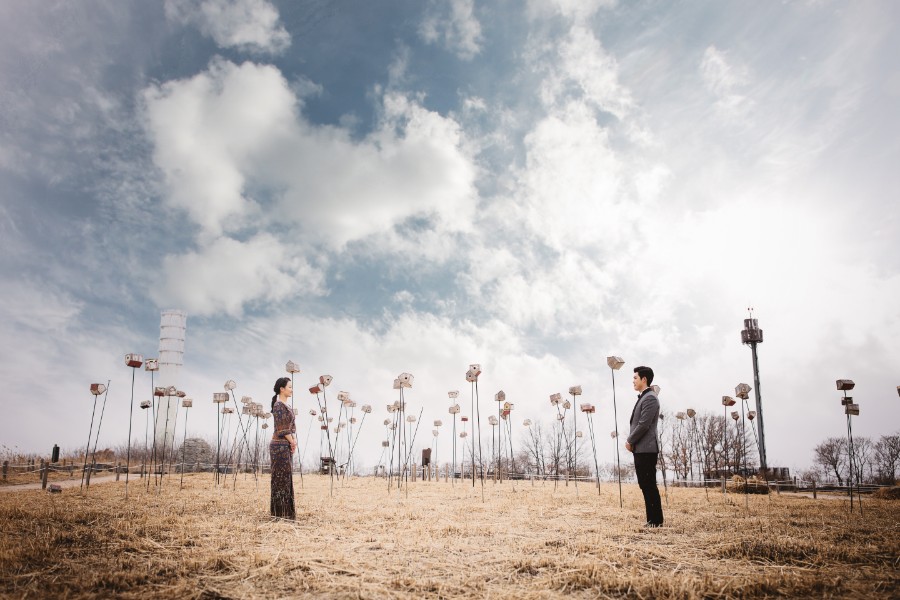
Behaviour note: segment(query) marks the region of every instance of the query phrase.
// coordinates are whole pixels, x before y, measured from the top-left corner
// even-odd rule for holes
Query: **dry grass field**
[[[390,492],[384,479],[358,478],[336,484],[330,496],[328,478],[305,474],[303,490],[297,477],[298,521],[277,523],[268,517],[268,477],[240,476],[234,491],[230,477],[227,487],[214,488],[212,474],[187,475],[180,491],[177,476],[167,479],[158,494],[133,478],[125,501],[123,482],[95,485],[86,493],[69,488],[60,494],[26,491],[0,494],[0,592],[4,597],[107,598],[253,598],[308,597],[410,598],[433,597],[545,598],[555,597],[602,598],[900,597],[900,505],[897,501],[864,499],[864,516],[849,513],[846,501],[775,495],[745,497],[700,489],[669,489],[665,528],[643,530],[643,504],[636,484],[625,485],[625,509],[620,509],[616,484],[570,486],[524,482],[485,483],[483,503],[480,485],[418,482]]]

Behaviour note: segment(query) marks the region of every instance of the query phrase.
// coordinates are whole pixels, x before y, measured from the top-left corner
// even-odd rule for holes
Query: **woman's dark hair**
[[[277,379],[274,385],[274,390],[275,394],[272,398],[272,410],[274,410],[274,407],[281,390],[290,382],[290,379],[286,377],[282,377]]]

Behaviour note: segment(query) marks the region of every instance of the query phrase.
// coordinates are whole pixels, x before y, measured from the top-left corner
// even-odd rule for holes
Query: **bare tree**
[[[868,469],[869,473],[869,481],[874,480],[873,461],[873,444],[870,438],[862,436],[858,437],[854,437],[852,446],[853,454],[853,462],[854,466],[853,473],[855,480],[854,484],[859,485],[866,481],[865,474]]]
[[[546,459],[545,436],[541,422],[535,422],[532,426],[528,427],[524,442],[524,449],[528,457],[527,461],[541,477],[546,476]]]
[[[892,485],[896,484],[898,467],[900,467],[900,434],[882,436],[876,443],[873,448],[875,467],[878,474],[875,482]]]
[[[839,485],[843,485],[843,473],[848,464],[847,439],[835,437],[830,437],[818,445],[814,448],[815,464],[821,466],[826,473],[833,473],[837,479]]]

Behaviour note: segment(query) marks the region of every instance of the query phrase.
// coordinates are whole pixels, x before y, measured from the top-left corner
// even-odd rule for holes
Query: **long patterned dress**
[[[296,429],[292,410],[281,401],[277,401],[272,411],[274,419],[274,434],[270,446],[271,472],[271,489],[270,514],[275,517],[289,519],[294,519],[296,514],[292,478],[292,455],[290,443],[285,437],[290,434],[296,435]]]

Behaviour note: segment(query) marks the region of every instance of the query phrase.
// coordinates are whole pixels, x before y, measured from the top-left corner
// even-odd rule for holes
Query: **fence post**
[[[813,498],[815,499],[817,498],[816,485],[816,483],[814,479],[812,482],[812,486]]]
[[[115,468],[116,481],[119,481],[120,477],[120,462],[117,462]]]
[[[2,480],[5,481],[7,480],[8,471],[9,467],[9,462],[10,461],[7,460],[3,461],[2,470]]]
[[[44,459],[41,459],[41,472],[42,490],[46,489],[48,477],[49,468],[49,464],[44,461]]]

